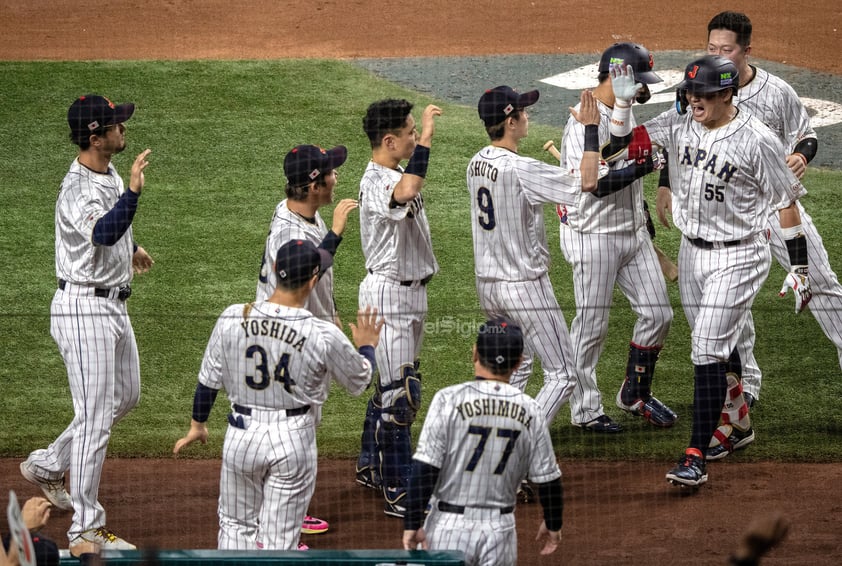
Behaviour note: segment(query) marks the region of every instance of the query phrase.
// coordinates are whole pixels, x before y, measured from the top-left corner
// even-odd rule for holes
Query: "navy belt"
[[[131,296],[132,292],[130,285],[127,285],[119,289],[117,298],[121,301],[126,301]],[[94,296],[100,298],[109,298],[111,294],[111,290],[107,288],[94,288]],[[58,279],[58,286],[60,290],[64,291],[68,283],[62,279]]]
[[[410,287],[414,285],[425,286],[432,280],[433,274],[431,274],[419,280],[402,280],[398,283],[402,286]],[[370,269],[367,271],[371,274],[375,273]]]
[[[466,509],[465,506],[449,504],[449,503],[443,501],[439,501],[437,505],[439,510],[445,512],[457,514],[464,514]],[[514,508],[513,506],[507,506],[499,509],[501,515],[504,514],[508,514],[513,512]]]
[[[720,242],[712,242],[699,238],[687,238],[689,242],[697,247],[708,250],[716,248],[730,247],[739,245],[749,240],[736,240]]]
[[[279,409],[279,411],[284,411],[287,417],[291,417],[305,414],[311,409],[310,405],[306,405],[304,406],[292,409]],[[238,404],[231,404],[234,411],[243,415],[250,416],[252,413],[252,409],[248,407],[242,406]]]

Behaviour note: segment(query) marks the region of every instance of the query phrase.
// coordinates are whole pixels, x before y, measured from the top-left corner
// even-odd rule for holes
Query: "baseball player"
[[[631,339],[624,383],[616,396],[616,406],[632,414],[642,416],[654,426],[671,427],[677,418],[674,412],[650,393],[656,361],[670,327],[673,315],[665,283],[647,226],[641,177],[653,169],[651,155],[638,164],[635,160],[619,160],[611,164],[611,173],[600,180],[600,186],[596,191],[580,193],[574,206],[559,206],[561,250],[573,269],[576,315],[571,324],[571,337],[579,380],[570,398],[571,420],[599,432],[618,432],[621,428],[605,414],[596,380],[596,368],[608,331],[608,321],[615,283],[620,288],[638,317]],[[609,141],[609,127],[614,98],[609,71],[610,65],[631,65],[643,86],[634,99],[643,104],[651,97],[647,84],[661,82],[661,78],[653,72],[654,58],[642,45],[624,42],[612,45],[602,53],[598,68],[599,84],[593,93],[600,115],[599,126],[586,126],[571,116],[564,130],[561,153],[561,167],[573,174],[579,170],[587,136],[596,136],[600,145]]]
[[[466,565],[513,565],[517,563],[517,540],[514,511],[517,490],[524,478],[529,477],[538,487],[545,518],[538,531],[538,540],[546,538],[541,554],[552,554],[560,544],[563,513],[563,487],[543,409],[536,401],[509,383],[510,376],[522,360],[524,337],[518,325],[504,319],[492,319],[481,325],[472,356],[476,378],[472,381],[450,386],[435,393],[413,459],[403,537],[403,548],[414,551],[419,545],[426,549],[463,551]],[[433,504],[425,521],[424,513],[432,497]]]
[[[594,190],[598,168],[598,147],[589,148],[587,162],[583,162],[583,181],[580,187],[562,168],[518,154],[519,141],[528,135],[529,124],[527,107],[538,101],[538,90],[520,93],[507,86],[499,86],[484,92],[478,103],[478,112],[491,141],[474,156],[468,164],[466,176],[471,205],[471,218],[477,290],[481,307],[489,317],[506,316],[522,328],[526,342],[526,360],[515,370],[511,384],[523,391],[532,368],[531,354],[539,356],[544,373],[544,384],[536,398],[550,424],[561,406],[569,397],[577,379],[570,336],[562,312],[558,306],[548,274],[549,253],[544,225],[543,207],[545,203],[574,203],[580,190]],[[590,112],[582,110],[580,118],[598,120],[593,100],[589,92],[582,94]],[[580,426],[596,426],[581,422]]]
[[[302,523],[314,490],[317,467],[316,435],[318,409],[326,400],[332,379],[354,395],[360,395],[369,383],[375,366],[374,351],[383,322],[376,320],[376,311],[368,308],[359,312],[356,325],[349,325],[359,352],[333,322],[322,320],[303,308],[322,274],[333,264],[331,254],[300,238],[281,245],[274,262],[277,288],[267,300],[228,306],[219,317],[208,344],[201,367],[193,403],[193,416],[188,434],[175,443],[174,454],[196,441],[207,442],[208,432],[206,423],[219,389],[224,387],[232,404],[224,444],[220,484],[218,549],[247,549],[292,550],[298,547]]]
[[[411,427],[421,403],[421,384],[418,359],[423,337],[423,326],[427,311],[427,285],[439,268],[431,246],[430,231],[421,191],[426,175],[436,118],[442,111],[434,105],[427,106],[421,115],[422,132],[418,133],[411,103],[405,100],[388,99],[371,103],[363,120],[363,128],[372,146],[372,156],[360,182],[359,199],[362,249],[365,257],[367,274],[359,288],[359,304],[375,306],[386,321],[376,354],[380,375],[375,381],[375,390],[368,404],[361,441],[361,451],[357,464],[356,481],[362,485],[383,489],[384,511],[389,516],[403,517],[406,483],[411,465]],[[409,160],[405,169],[399,163]]]
[[[807,247],[796,202],[806,192],[798,179],[779,157],[783,148],[777,137],[755,117],[740,111],[732,102],[740,81],[737,67],[725,57],[707,55],[688,64],[677,90],[677,110],[669,110],[633,129],[631,125],[631,102],[641,85],[635,82],[632,66],[613,66],[611,71],[615,102],[611,120],[611,142],[602,150],[607,159],[640,157],[657,145],[668,150],[675,225],[683,234],[679,254],[679,282],[682,304],[692,332],[692,356],[695,380],[693,425],[689,446],[674,468],[665,475],[675,485],[698,487],[707,481],[705,454],[717,425],[730,379],[738,379],[742,369],[737,345],[753,301],[768,274],[771,261],[767,233],[769,203],[777,210],[792,266],[781,291],[793,288],[798,313],[810,302]]]
[[[333,203],[338,174],[337,169],[347,158],[347,149],[341,145],[328,150],[312,145],[298,145],[288,152],[284,160],[284,170],[287,181],[285,191],[287,198],[277,204],[265,245],[257,286],[256,301],[266,300],[273,293],[277,283],[274,271],[274,255],[282,244],[293,239],[307,240],[326,249],[333,255],[341,241],[348,215],[358,205],[355,199],[343,199],[336,205],[333,216],[332,228],[329,232],[318,211],[320,207]],[[308,297],[304,307],[316,316],[341,326],[337,314],[333,293],[333,267],[323,273],[313,291]],[[329,528],[328,522],[307,514],[301,529],[304,534],[318,534],[326,532]]]
[[[78,146],[78,153],[61,185],[56,204],[55,225],[56,273],[59,285],[51,304],[51,333],[65,362],[74,408],[74,420],[46,449],[34,450],[19,467],[24,478],[40,487],[52,504],[61,509],[74,511],[72,523],[68,531],[70,549],[90,541],[107,549],[135,549],[133,545],[114,534],[105,524],[105,512],[98,500],[99,484],[112,427],[138,403],[140,392],[140,377],[137,344],[126,306],[133,274],[147,272],[154,262],[149,254],[134,242],[131,225],[144,184],[150,149],[142,151],[133,162],[128,188],[111,162],[112,157],[126,149],[125,122],[133,115],[135,104],[115,104],[103,96],[88,94],[74,101],[67,113],[71,142]],[[64,473],[70,471],[70,495],[64,489]]]
[[[806,166],[816,154],[818,143],[807,112],[792,87],[780,78],[750,64],[747,59],[751,51],[752,23],[744,13],[722,12],[711,19],[708,26],[708,52],[729,58],[739,68],[741,79],[735,105],[740,109],[756,116],[778,135],[784,145],[786,163],[799,179],[806,172]],[[829,339],[836,345],[842,367],[842,288],[831,266],[820,235],[812,219],[799,201],[798,206],[808,244],[812,296],[810,310]],[[710,450],[711,456],[724,457],[735,449],[743,448],[755,438],[750,423],[739,423],[747,418],[736,386],[728,395],[733,401],[723,412],[723,424],[719,428]],[[746,404],[750,407],[759,396],[761,373],[753,354],[754,338],[754,323],[750,318],[740,343],[740,355],[745,359],[742,383]],[[770,243],[773,256],[786,270],[790,267],[783,236],[774,219],[770,219],[771,238]],[[668,189],[661,189],[664,194],[667,209],[669,193]]]

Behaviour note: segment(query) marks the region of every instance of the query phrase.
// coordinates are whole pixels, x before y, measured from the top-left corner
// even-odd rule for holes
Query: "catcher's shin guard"
[[[379,488],[381,483],[380,472],[380,460],[376,442],[376,429],[381,417],[382,412],[379,403],[379,393],[375,392],[368,402],[361,438],[361,448],[356,467],[356,482],[366,487]]]
[[[382,476],[381,480],[383,488],[396,488],[405,489],[411,472],[412,457],[411,434],[410,427],[380,420],[376,432]]]

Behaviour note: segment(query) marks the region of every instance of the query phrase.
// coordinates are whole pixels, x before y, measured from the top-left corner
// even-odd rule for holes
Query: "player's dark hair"
[[[750,46],[751,42],[752,28],[752,24],[747,15],[737,12],[726,11],[718,14],[711,19],[708,25],[708,35],[711,31],[722,29],[735,32],[737,44],[744,49]]]
[[[505,128],[506,122],[510,117],[518,121],[521,117],[523,110],[522,108],[517,108],[508,115],[505,120],[495,125],[486,127],[486,131],[491,141],[502,139],[505,133]]]
[[[391,133],[395,134],[406,125],[408,117],[414,105],[404,99],[386,99],[370,104],[363,120],[363,129],[368,137],[373,149],[380,145],[385,135]]]
[[[292,185],[288,183],[285,188],[285,193],[288,199],[295,201],[302,201],[306,200],[309,194],[310,183],[299,185]],[[325,176],[333,171],[332,169],[322,172],[313,182],[321,186],[326,186]]]
[[[106,126],[101,126],[93,130],[81,133],[75,133],[71,131],[69,135],[71,142],[75,145],[79,146],[80,149],[84,151],[90,148],[90,136],[95,135],[103,137],[109,129],[115,127],[115,125],[108,125]]]

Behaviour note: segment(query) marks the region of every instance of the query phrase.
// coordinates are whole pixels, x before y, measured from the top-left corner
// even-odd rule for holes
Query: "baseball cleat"
[[[329,523],[321,519],[308,515],[304,519],[301,531],[304,534],[320,534],[329,531]]]
[[[622,426],[618,423],[614,422],[611,418],[606,415],[602,415],[586,423],[573,423],[573,425],[593,432],[602,433],[618,433],[622,431]]]
[[[20,464],[20,471],[23,477],[31,483],[40,487],[44,495],[51,504],[56,508],[72,512],[73,508],[71,497],[65,488],[65,480],[63,476],[59,479],[50,479],[39,476],[35,471],[35,467],[26,460]]]
[[[621,388],[616,397],[616,405],[621,409],[634,415],[641,416],[652,425],[660,427],[670,427],[674,425],[678,418],[675,412],[666,405],[653,396],[651,396],[645,401],[639,398],[629,405],[625,404],[622,397],[623,388]]]
[[[115,534],[105,526],[94,529],[92,529],[83,533],[71,541],[69,546],[72,552],[73,547],[79,544],[86,542],[97,544],[104,550],[135,550],[136,546],[129,543]]]
[[[386,515],[398,518],[404,518],[406,511],[404,501],[406,494],[405,488],[384,488],[383,492],[385,500],[384,505],[384,512]]]
[[[356,477],[355,482],[362,486],[373,489],[380,489],[381,487],[379,482],[375,476],[374,471],[369,466],[361,469],[356,469]]]
[[[666,474],[666,479],[672,484],[681,487],[695,487],[697,488],[706,482],[708,478],[706,471],[705,461],[701,456],[696,454],[697,450],[693,449],[688,449],[685,453],[678,461],[677,465]]]
[[[743,449],[755,440],[755,435],[751,427],[744,431],[730,425],[721,425],[714,433],[711,443],[706,452],[706,460],[716,460],[723,459],[734,451]]]

